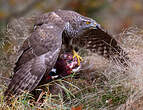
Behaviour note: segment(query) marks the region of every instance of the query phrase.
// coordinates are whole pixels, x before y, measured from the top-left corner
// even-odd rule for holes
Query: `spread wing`
[[[62,38],[63,26],[60,27],[56,25],[51,23],[49,24],[44,24],[37,28],[32,34],[24,43],[22,48],[20,49],[23,51],[16,64],[16,66],[14,70],[14,74],[12,79],[9,85],[7,90],[5,91],[5,95],[18,94],[20,94],[25,90],[31,91],[37,86],[44,74],[51,70],[55,63],[59,54],[61,47],[62,42]]]
[[[110,35],[100,28],[98,26],[97,29],[91,29],[84,33],[84,35],[80,37],[80,40],[78,40],[79,45],[83,47],[83,46],[93,52],[95,52],[100,55],[104,56],[106,58],[113,58],[115,61],[115,59],[121,62],[122,63],[126,62],[124,61],[129,59],[127,58],[129,57],[127,57],[125,52],[123,50],[118,44],[116,40]]]

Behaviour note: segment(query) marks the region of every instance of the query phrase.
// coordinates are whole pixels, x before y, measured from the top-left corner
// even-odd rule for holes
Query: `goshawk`
[[[79,46],[85,47],[86,48],[93,52],[95,52],[99,54],[105,56],[103,57],[108,58],[115,55],[118,56],[119,59],[122,63],[124,59],[128,57],[124,56],[121,59],[121,53],[124,53],[122,48],[118,45],[116,40],[104,31],[96,21],[90,18],[81,15],[73,11],[62,10],[59,10],[55,11],[44,14],[37,18],[34,28],[34,30],[31,35],[31,36],[27,38],[24,42],[22,47],[21,48],[22,53],[18,60],[14,69],[14,74],[10,83],[6,91],[5,90],[5,95],[16,94],[20,94],[24,91],[26,90],[31,92],[39,83],[42,78],[45,74],[49,74],[49,73],[54,66],[60,53],[63,49],[62,50],[62,45],[65,45],[65,50],[70,50],[72,49],[71,40],[75,40],[78,41]]]

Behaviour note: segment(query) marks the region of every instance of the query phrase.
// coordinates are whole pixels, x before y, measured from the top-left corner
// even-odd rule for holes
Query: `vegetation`
[[[34,95],[27,93],[25,93],[17,98],[13,98],[11,105],[7,104],[3,95],[3,91],[4,92],[9,81],[8,79],[5,79],[5,76],[1,77],[3,79],[0,86],[0,107],[3,109],[23,110],[30,109],[45,109],[58,110],[60,109],[65,110],[69,110],[94,109],[100,110],[103,109],[113,110],[117,109],[122,105],[128,102],[129,98],[139,91],[143,87],[139,84],[143,83],[137,79],[141,76],[142,70],[139,65],[143,63],[139,62],[138,56],[142,55],[141,51],[142,45],[142,30],[134,27],[124,31],[121,35],[120,41],[122,46],[125,50],[131,50],[127,51],[132,62],[128,62],[129,67],[122,67],[122,65],[116,62],[109,61],[93,53],[82,54],[88,52],[82,48],[78,53],[83,55],[84,60],[82,68],[79,72],[67,77],[52,82],[45,85],[47,89],[43,96],[39,96],[38,102],[34,100]],[[16,61],[12,61],[18,57],[17,52],[18,48],[23,43],[18,44],[18,41],[23,39],[22,35],[21,38],[13,40],[8,40],[14,46],[10,46],[7,51],[6,45],[8,45],[6,41],[2,47],[2,51],[5,56],[1,55],[4,57],[1,61],[1,64],[6,68],[3,68],[3,73],[7,74],[7,72],[11,73],[13,67],[15,62]],[[14,34],[16,39],[16,34],[10,29],[15,29],[17,25],[10,25],[13,26],[6,29],[12,31],[7,31],[7,36]],[[18,21],[14,21],[23,26]],[[136,37],[138,37],[138,41],[135,41]],[[135,54],[134,51],[138,52],[138,54]],[[12,41],[16,43],[14,44],[10,41],[14,40]],[[125,43],[124,43],[122,38],[124,38]],[[22,22],[26,22],[24,19],[24,21],[20,20]],[[139,64],[134,64],[138,62]],[[75,77],[75,75],[79,77]]]
[[[133,109],[137,110],[143,108],[143,67],[143,30],[134,26],[135,27],[130,27],[135,24],[142,27],[142,0],[129,0],[125,1],[119,0],[120,1],[106,0],[85,0],[81,4],[81,0],[69,0],[67,3],[67,0],[52,0],[46,1],[34,0],[27,2],[24,0],[11,0],[8,2],[0,1],[0,110],[40,110],[44,109],[55,110],[80,110],[84,109],[93,110],[129,110]],[[95,54],[91,53],[87,54],[87,50],[81,49],[79,53],[84,59],[82,70],[74,74],[79,76],[76,78],[72,75],[65,78],[53,81],[45,85],[47,89],[43,96],[39,97],[40,100],[38,102],[34,100],[34,96],[29,93],[25,93],[17,98],[14,98],[11,105],[6,103],[5,98],[3,94],[9,82],[9,77],[13,72],[14,63],[20,54],[18,51],[23,42],[30,34],[29,34],[32,30],[35,18],[39,13],[57,9],[59,8],[64,9],[69,9],[74,10],[84,15],[89,16],[95,19],[103,25],[107,31],[114,33],[121,33],[113,36],[118,40],[120,44],[127,53],[130,59],[129,66],[124,68],[120,63],[107,60]],[[16,17],[20,17],[19,19],[12,19]],[[126,10],[124,14],[122,9]]]

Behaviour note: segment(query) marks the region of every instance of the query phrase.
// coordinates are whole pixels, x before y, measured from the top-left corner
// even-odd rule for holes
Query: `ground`
[[[94,109],[101,110],[105,109],[110,110],[131,110],[131,108],[137,110],[141,110],[143,101],[142,96],[143,70],[142,65],[143,67],[143,48],[142,50],[143,44],[143,31],[136,27],[132,27],[125,30],[118,35],[113,35],[118,41],[122,47],[128,54],[130,61],[126,62],[130,65],[128,67],[124,67],[120,64],[116,62],[116,63],[110,60],[105,59],[102,57],[92,53],[88,53],[87,50],[80,49],[79,54],[83,56],[84,62],[82,63],[82,67],[81,71],[77,72],[78,76],[76,79],[73,74],[69,76],[64,79],[57,80],[50,83],[46,85],[48,89],[43,103],[36,103],[29,100],[31,96],[26,94],[21,95],[18,100],[14,99],[11,107],[5,104],[3,93],[9,80],[4,78],[9,76],[16,61],[18,54],[19,56],[18,50],[22,44],[22,43],[32,30],[32,23],[33,19],[20,18],[19,20],[15,20],[8,25],[7,33],[4,33],[6,39],[3,40],[7,41],[2,45],[0,57],[1,72],[3,77],[0,84],[0,108],[5,109],[14,109],[12,110],[18,109],[22,110],[27,109],[48,109],[53,110],[53,109],[57,110],[61,109],[62,110],[68,110],[72,109],[73,110],[78,109],[76,110],[87,109],[91,110]]]

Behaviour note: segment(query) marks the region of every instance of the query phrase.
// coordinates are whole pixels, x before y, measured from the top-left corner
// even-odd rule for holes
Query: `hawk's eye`
[[[90,24],[91,22],[90,21],[86,21],[86,24]]]

